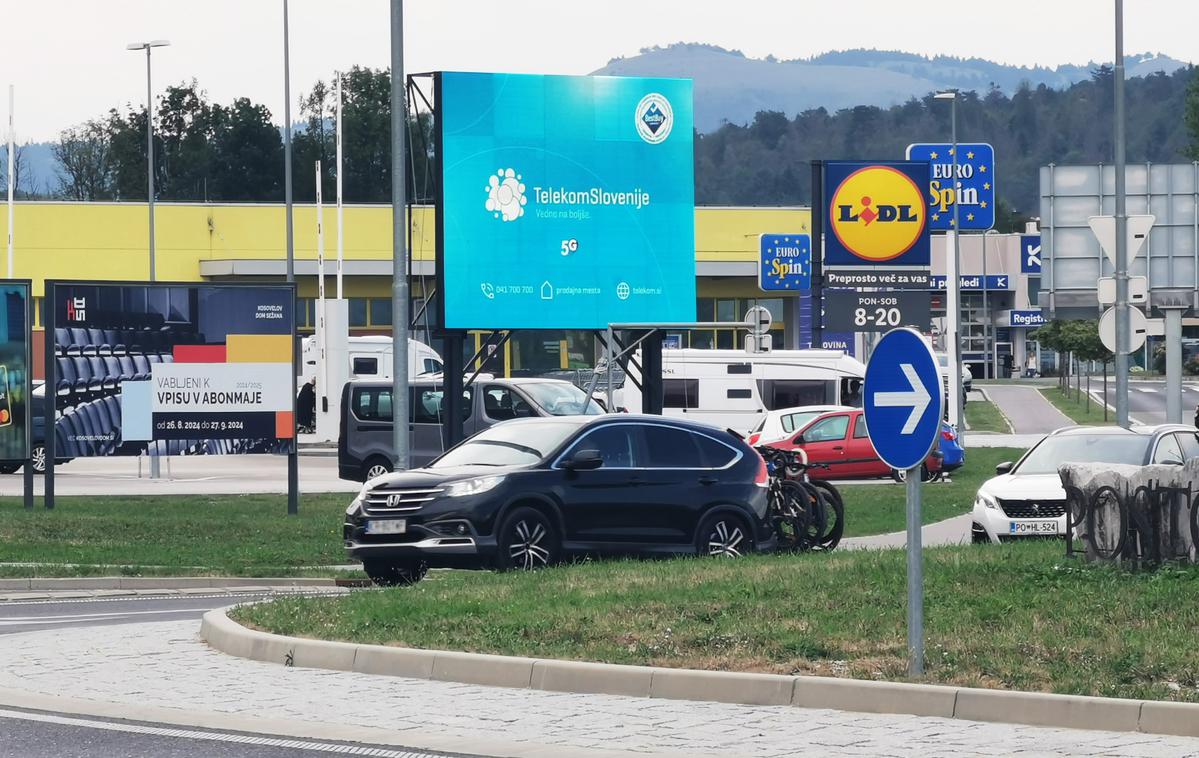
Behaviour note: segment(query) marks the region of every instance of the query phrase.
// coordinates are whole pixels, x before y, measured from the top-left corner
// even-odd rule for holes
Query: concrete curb
[[[280,578],[230,577],[117,577],[37,578],[0,579],[0,592],[71,590],[131,590],[254,587],[335,587],[335,580],[330,578],[286,577]]]
[[[1132,732],[1199,737],[1199,704],[1105,698],[824,677],[721,672],[537,659],[301,639],[252,630],[228,619],[226,607],[205,613],[199,634],[213,649],[243,658],[295,666],[493,686],[502,686],[584,694],[602,694],[757,705],[776,705],[923,716],[1065,728]]]

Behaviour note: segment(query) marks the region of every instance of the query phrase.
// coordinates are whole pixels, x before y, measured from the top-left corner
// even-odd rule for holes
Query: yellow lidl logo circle
[[[836,187],[830,198],[829,223],[838,241],[850,253],[866,262],[881,263],[895,259],[910,250],[923,236],[927,220],[923,195],[917,183],[900,169],[891,166],[871,165],[852,172]]]

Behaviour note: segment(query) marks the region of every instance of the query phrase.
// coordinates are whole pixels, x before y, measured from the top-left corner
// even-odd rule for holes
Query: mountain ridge
[[[1062,89],[1089,78],[1100,63],[1064,64],[1052,68],[1043,66],[1015,66],[982,59],[924,55],[893,50],[855,49],[830,51],[804,59],[751,58],[740,52],[707,43],[680,43],[645,48],[636,56],[614,58],[591,75],[648,76],[681,76],[694,80],[696,129],[709,133],[725,123],[749,124],[759,110],[779,111],[791,116],[821,106],[831,112],[857,106],[889,107],[943,89],[973,90],[984,93],[994,87],[1011,96],[1026,80],[1031,85]],[[1168,74],[1191,64],[1157,53],[1141,53],[1125,56],[1126,77],[1141,77],[1160,71]]]

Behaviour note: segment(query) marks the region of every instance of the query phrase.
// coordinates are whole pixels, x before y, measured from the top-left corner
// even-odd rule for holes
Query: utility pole
[[[286,275],[287,282],[295,283],[293,221],[293,188],[290,89],[289,30],[288,0],[283,0],[284,106],[284,160]],[[288,482],[288,495],[287,514],[292,515],[298,514],[299,497],[298,458],[298,435],[293,433],[293,447],[288,456],[287,470]],[[299,374],[295,367],[298,365],[297,346],[293,340],[293,374]]]
[[[336,210],[337,232],[336,287],[336,298],[340,301],[343,297],[343,267],[344,245],[343,194],[342,111],[343,107],[342,86],[342,72],[336,72],[336,118],[335,133],[336,155]]]
[[[1125,140],[1123,26],[1123,0],[1115,0],[1115,50],[1114,83],[1115,139],[1115,244],[1116,250],[1115,273],[1116,291],[1115,314],[1115,355],[1116,391],[1115,404],[1117,424],[1125,428],[1129,426],[1128,376],[1129,372],[1130,319],[1128,310],[1129,282],[1127,253],[1126,172]]]
[[[409,436],[408,325],[409,311],[408,260],[406,225],[406,158],[405,145],[406,115],[404,85],[405,81],[403,55],[403,0],[390,0],[391,37],[391,115],[393,242],[393,276],[392,299],[393,343],[393,373],[392,396],[394,468],[398,471],[409,467]]]

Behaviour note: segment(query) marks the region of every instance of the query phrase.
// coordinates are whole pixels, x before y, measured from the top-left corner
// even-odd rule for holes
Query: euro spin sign
[[[929,184],[929,164],[919,162],[889,162],[873,163],[833,161],[825,163],[826,226],[831,233],[825,236],[825,266],[928,266],[930,261],[928,216],[924,190]]]

